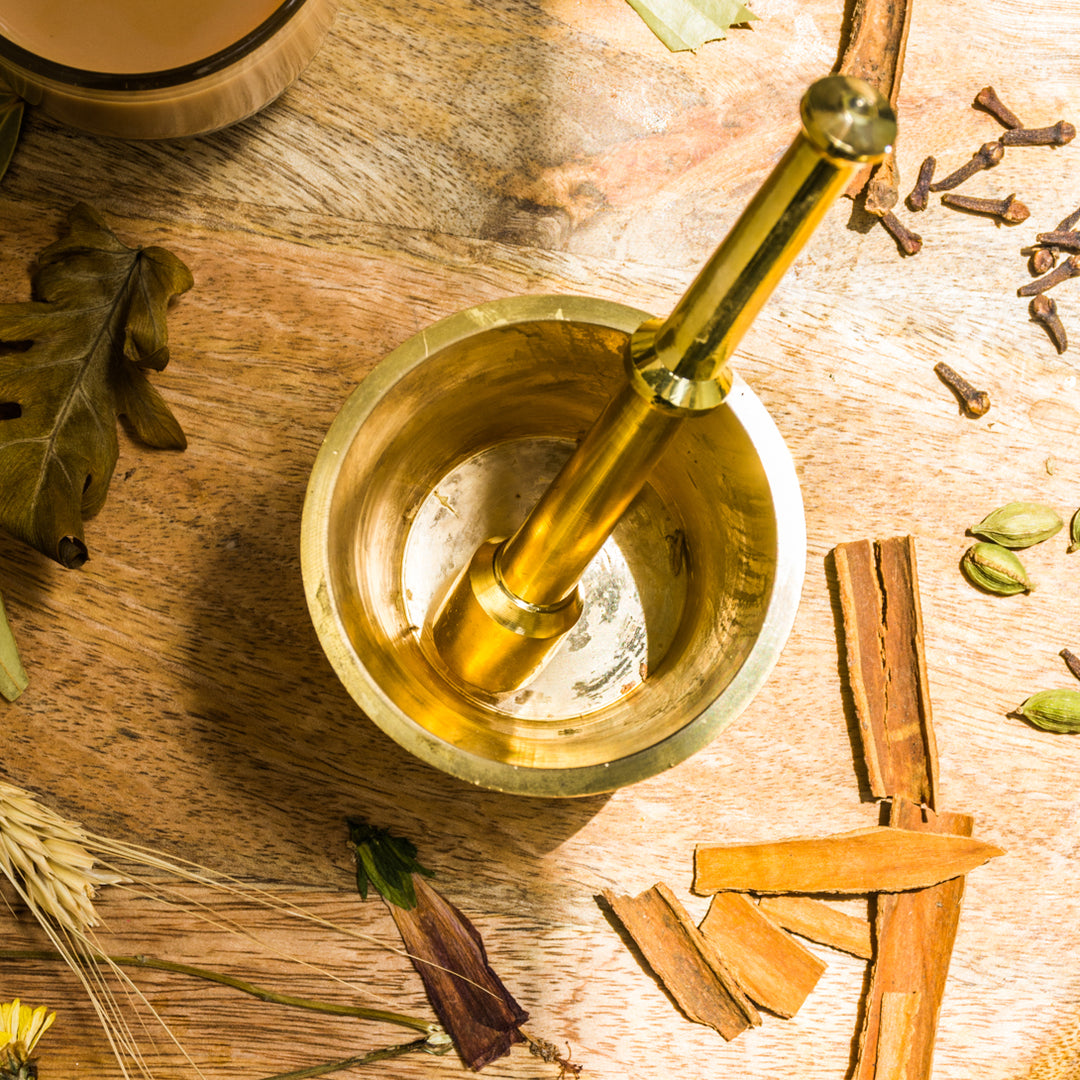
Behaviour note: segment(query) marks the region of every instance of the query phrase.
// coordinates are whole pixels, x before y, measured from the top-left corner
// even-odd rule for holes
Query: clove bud
[[[1032,320],[1043,326],[1060,356],[1067,348],[1068,342],[1066,330],[1058,314],[1056,301],[1044,293],[1039,293],[1032,298],[1029,307]]]
[[[942,203],[953,208],[996,217],[1007,224],[1016,224],[1026,220],[1031,214],[1026,205],[1017,200],[1015,193],[1001,199],[981,198],[947,193],[942,196]]]
[[[1065,121],[1060,121],[1056,124],[1048,127],[1035,129],[1031,128],[1019,128],[1005,131],[999,138],[1003,146],[1059,146],[1064,145],[1072,141],[1076,134],[1075,126]]]
[[[929,185],[929,191],[934,192],[947,191],[959,186],[962,182],[981,170],[988,169],[1000,163],[1004,154],[1004,147],[1000,141],[986,142],[976,151],[971,160],[941,180]]]

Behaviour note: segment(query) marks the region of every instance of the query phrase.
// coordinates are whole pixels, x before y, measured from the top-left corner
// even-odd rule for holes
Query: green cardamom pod
[[[1067,552],[1070,553],[1080,550],[1080,508],[1074,514],[1071,520],[1070,527],[1070,543]]]
[[[1044,730],[1060,733],[1080,733],[1080,690],[1065,689],[1040,691],[1028,698],[1015,710],[1015,714],[1023,717],[1036,726]]]
[[[976,586],[988,592],[1000,595],[1010,595],[1032,591],[1034,587],[1018,557],[1010,550],[997,544],[988,542],[978,542],[967,550],[961,560],[961,568],[967,578]]]
[[[1015,549],[1026,548],[1050,538],[1063,528],[1063,520],[1051,507],[1039,503],[1016,501],[996,509],[969,530],[975,535],[1006,547]]]

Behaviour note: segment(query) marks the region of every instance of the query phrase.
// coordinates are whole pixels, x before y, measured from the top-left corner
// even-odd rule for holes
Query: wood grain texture
[[[969,192],[1022,197],[1033,217],[1011,230],[932,203],[915,221],[924,250],[903,261],[881,227],[838,203],[749,331],[733,362],[771,413],[795,460],[807,516],[807,577],[795,628],[771,679],[721,739],[669,772],[611,796],[550,803],[477,791],[413,760],[367,721],[338,683],[312,631],[299,574],[299,524],[307,477],[326,429],[349,393],[388,351],[434,320],[489,298],[575,292],[667,313],[787,145],[803,88],[838,62],[845,11],[837,0],[758,0],[759,21],[692,55],[669,55],[623,0],[426,0],[410,5],[346,0],[327,44],[298,83],[262,114],[220,134],[169,144],[132,144],[80,135],[30,109],[24,139],[0,188],[0,301],[26,299],[29,264],[79,198],[97,206],[124,242],[167,245],[192,268],[197,285],[172,308],[170,367],[154,378],[191,440],[183,454],[148,452],[125,437],[107,506],[86,526],[91,562],[69,573],[0,536],[0,588],[31,684],[4,713],[3,774],[96,831],[159,847],[282,889],[300,889],[383,944],[396,932],[371,904],[355,907],[343,817],[354,812],[413,839],[439,875],[435,884],[478,925],[493,965],[543,1036],[565,1044],[597,1080],[678,1076],[840,1080],[849,1066],[866,964],[837,953],[796,1017],[750,1030],[731,1043],[681,1017],[628,951],[594,899],[606,888],[634,894],[663,879],[687,905],[694,846],[875,825],[878,809],[860,798],[855,720],[841,679],[834,577],[825,557],[838,543],[869,536],[914,535],[939,756],[942,806],[979,807],[979,836],[1009,850],[969,880],[935,1042],[935,1080],[1023,1080],[1075,1059],[1080,973],[1070,964],[1080,924],[1080,742],[1032,729],[1005,714],[1037,689],[1069,684],[1057,651],[1080,647],[1078,566],[1055,538],[1025,556],[1038,590],[1004,602],[977,594],[958,573],[969,524],[1012,498],[1039,499],[1069,515],[1080,503],[1080,394],[1071,350],[1059,358],[1014,291],[1030,277],[1020,249],[1076,207],[1080,146],[1012,151]],[[1080,115],[1080,17],[1071,1],[914,5],[899,106],[898,166],[910,178],[930,152],[948,172],[1000,129],[970,101],[988,81],[1033,126]],[[211,1080],[249,1080],[398,1037],[382,1029],[318,1022],[155,975],[147,981]],[[47,1002],[61,1012],[42,1047],[42,1076],[115,1080],[119,1075],[77,985],[46,963],[0,967],[0,996]],[[182,913],[114,894],[104,909],[128,949],[247,968],[255,952]],[[402,1009],[425,1007],[419,981],[404,958],[285,924],[274,931],[284,949],[322,959]],[[991,393],[992,410],[968,421],[932,371],[942,359]],[[518,1047],[484,1077],[541,1080],[558,1073]],[[456,1059],[423,1057],[372,1068],[393,1077],[462,1075]],[[1080,309],[1073,281],[1054,291],[1067,325]],[[294,978],[269,956],[257,963],[267,978]],[[1050,912],[1031,945],[1031,912]]]

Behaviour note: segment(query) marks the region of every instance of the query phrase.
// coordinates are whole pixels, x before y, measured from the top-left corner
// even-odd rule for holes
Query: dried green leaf
[[[69,213],[67,235],[41,252],[32,281],[33,300],[0,305],[0,469],[6,480],[0,495],[0,526],[67,567],[82,565],[88,555],[82,537],[82,521],[102,508],[118,455],[117,417],[125,416],[134,434],[150,447],[184,449],[187,441],[172,412],[146,378],[145,370],[161,370],[169,360],[166,312],[171,299],[193,286],[191,273],[177,257],[159,247],[131,248],[121,242],[93,209],[81,203]]]
[[[369,884],[388,902],[407,911],[416,906],[416,894],[412,874],[432,876],[432,872],[421,865],[416,859],[417,848],[405,838],[392,836],[387,830],[372,826],[361,819],[350,816],[347,820],[350,846],[356,858],[357,889],[362,898],[366,899]]]
[[[24,100],[14,93],[8,90],[0,82],[0,180],[4,176],[11,161],[19,139],[25,106]]]
[[[737,0],[627,0],[662,42],[672,51],[695,50],[708,41],[723,39],[729,27],[758,19],[751,10]]]
[[[2,599],[0,599],[0,695],[9,701],[14,701],[28,685],[27,677],[21,661],[14,636],[7,618]]]

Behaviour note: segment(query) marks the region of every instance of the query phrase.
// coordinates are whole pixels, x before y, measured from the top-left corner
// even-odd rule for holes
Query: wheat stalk
[[[55,950],[77,976],[96,1013],[125,1080],[138,1076],[152,1080],[152,1074],[108,979],[116,980],[127,996],[146,1009],[198,1076],[201,1072],[148,1001],[122,969],[120,963],[109,958],[98,945],[93,930],[100,922],[93,903],[101,886],[113,886],[168,904],[176,903],[176,891],[159,884],[155,893],[120,870],[116,863],[150,869],[280,911],[408,957],[408,953],[354,931],[347,931],[266,891],[183,860],[173,861],[154,851],[93,834],[44,806],[34,794],[0,781],[0,870],[35,918]],[[429,1052],[436,1052],[442,1035],[439,1024],[357,1006],[353,1015],[397,1023],[428,1032]],[[266,948],[264,943],[208,905],[197,903],[188,909],[211,925],[236,932]],[[320,970],[319,974],[357,990],[358,985]],[[279,957],[311,968],[308,962],[273,949]],[[323,1003],[295,1001],[291,1003],[310,1008],[323,1008]],[[0,1049],[5,1040],[0,1026]]]

